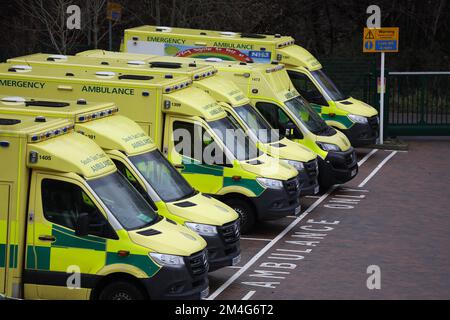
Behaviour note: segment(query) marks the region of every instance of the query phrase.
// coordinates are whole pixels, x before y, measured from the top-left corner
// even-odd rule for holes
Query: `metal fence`
[[[388,72],[386,83],[386,106],[385,115],[386,131],[387,135],[395,136],[400,135],[450,135],[450,72]]]

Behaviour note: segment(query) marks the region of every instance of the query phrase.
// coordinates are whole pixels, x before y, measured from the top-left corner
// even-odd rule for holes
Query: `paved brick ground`
[[[410,141],[410,151],[406,153],[397,153],[362,189],[357,186],[392,152],[379,150],[362,166],[358,177],[344,186],[339,187],[219,295],[216,299],[240,299],[253,290],[251,299],[450,299],[450,141]],[[271,240],[296,219],[286,218],[275,222],[262,224],[248,237]],[[244,265],[270,241],[242,240],[243,258],[240,267]],[[326,229],[321,239],[308,239],[316,242],[299,245],[285,242],[306,239],[293,237],[295,232],[310,232],[301,229],[315,227],[321,230]],[[366,284],[368,276],[366,270],[369,265],[378,265],[381,270],[381,290],[368,290]],[[212,293],[240,269],[227,268],[210,274]],[[295,269],[269,268],[263,266],[274,262],[295,265]],[[318,199],[314,198],[303,199],[305,210]],[[329,222],[340,221],[335,225],[310,223],[310,218],[317,222],[324,220]],[[360,149],[358,155],[361,160],[370,150]],[[275,271],[283,273],[265,273],[261,271]],[[344,187],[353,188],[348,191]]]

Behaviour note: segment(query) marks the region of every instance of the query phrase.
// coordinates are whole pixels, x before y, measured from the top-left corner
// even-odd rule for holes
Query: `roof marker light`
[[[220,32],[221,35],[226,36],[232,37],[237,35],[237,33],[228,31],[223,31],[225,32]]]
[[[102,71],[94,73],[98,76],[108,76],[110,77],[115,76],[116,73],[115,72],[105,71]]]
[[[127,62],[127,64],[136,66],[140,66],[145,65],[145,62],[141,60],[131,60]]]
[[[223,59],[214,57],[208,57],[210,58],[206,58],[205,61],[210,62],[223,62]]]
[[[2,102],[17,103],[23,103],[27,100],[22,97],[16,96],[11,96],[9,97],[5,97],[1,99]]]
[[[171,32],[172,30],[172,28],[164,26],[158,26],[157,28],[156,26],[156,31],[163,32]]]
[[[16,65],[12,66],[13,69],[21,71],[31,71],[32,69],[32,67],[28,65]]]
[[[68,60],[68,57],[65,55],[53,54],[55,55],[49,55],[48,59],[47,60],[51,61],[64,60]],[[49,60],[50,59],[52,60]]]

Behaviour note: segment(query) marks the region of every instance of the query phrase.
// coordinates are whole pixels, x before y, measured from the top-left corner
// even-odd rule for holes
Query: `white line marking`
[[[234,269],[240,269],[243,267],[239,266],[227,266],[227,268]]]
[[[303,198],[308,198],[317,199],[321,197],[319,196],[306,196]]]
[[[339,187],[339,185],[334,185],[323,195],[317,200],[302,214],[297,218],[288,226],[276,237],[272,240],[241,268],[206,299],[207,300],[213,300],[219,295],[226,289],[237,279],[244,273],[260,258],[269,250],[290,231],[299,223],[310,213],[324,201],[327,197]],[[378,172],[385,163],[398,152],[394,152],[382,161],[383,162],[370,174],[368,178],[374,175],[374,173]],[[364,162],[373,154],[377,151],[373,151],[366,156]],[[362,188],[365,184],[362,183],[358,188]],[[365,180],[371,180],[366,178]]]
[[[232,276],[207,298],[207,300],[213,300],[225,290],[260,258],[281,239],[300,222],[313,210],[329,196],[339,185],[333,185],[329,190],[329,191],[316,201],[301,215],[282,231],[277,237],[272,240],[262,249],[237,272]]]
[[[383,160],[364,180],[358,187],[361,188],[363,188],[379,171],[396,153],[397,155],[397,151],[393,151],[390,155]]]
[[[240,300],[249,300],[256,292],[257,291],[250,291]]]
[[[256,238],[245,237],[241,237],[240,240],[258,241],[264,241],[268,242],[272,241],[272,239],[268,239]]]
[[[362,166],[362,164],[363,164],[373,155],[378,151],[378,149],[374,149],[369,153],[362,159],[358,162],[358,166]]]

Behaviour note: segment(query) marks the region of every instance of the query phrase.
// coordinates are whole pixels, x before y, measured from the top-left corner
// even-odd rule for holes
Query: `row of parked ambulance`
[[[343,95],[322,70],[320,63],[289,36],[264,35],[145,26],[126,30],[121,52],[88,51],[72,56],[52,54],[35,54],[11,59],[0,65],[0,262],[0,294],[10,298],[41,299],[197,299],[209,296],[208,273],[240,262],[240,234],[249,232],[259,221],[276,219],[301,214],[300,196],[316,194],[334,184],[346,183],[357,175],[358,167],[354,147],[375,143],[377,136],[378,120],[377,111],[363,102]]]

